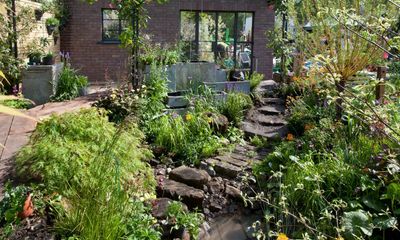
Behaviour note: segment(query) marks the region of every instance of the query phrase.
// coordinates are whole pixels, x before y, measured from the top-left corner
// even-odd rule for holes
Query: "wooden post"
[[[387,72],[387,68],[385,67],[378,67],[377,72],[377,77],[379,81],[379,82],[376,87],[376,100],[381,104],[383,100],[385,92],[385,85],[384,80],[385,82]]]

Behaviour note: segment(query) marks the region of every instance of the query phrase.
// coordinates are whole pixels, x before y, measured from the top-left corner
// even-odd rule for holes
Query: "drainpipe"
[[[17,31],[16,14],[16,5],[15,0],[11,0],[11,15],[12,21],[13,37],[12,44],[13,46],[11,47],[13,51],[14,56],[17,60],[18,56],[18,52],[17,35]]]

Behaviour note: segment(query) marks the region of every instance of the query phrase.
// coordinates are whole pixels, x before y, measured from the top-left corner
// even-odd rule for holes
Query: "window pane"
[[[238,13],[238,27],[237,25],[238,33],[238,41],[241,42],[250,42],[252,41],[252,37],[253,19],[253,14],[251,13]]]
[[[194,12],[185,11],[181,12],[181,39],[184,41],[194,41],[196,36],[196,13]]]
[[[199,42],[199,51],[203,51],[201,52],[207,51],[211,51],[209,52],[213,51],[212,46],[212,42]]]
[[[119,31],[104,31],[103,36],[104,40],[119,40]]]
[[[237,68],[242,69],[249,69],[251,68],[251,64],[252,50],[251,44],[238,44],[237,47],[237,57],[236,55],[237,61]]]
[[[219,13],[218,22],[218,40],[219,42],[223,42],[229,45],[234,43],[234,28],[235,14],[233,13]]]
[[[120,29],[119,20],[104,20],[103,25],[104,32],[105,31],[119,31]]]
[[[114,20],[119,19],[118,12],[117,10],[111,9],[104,9],[103,12],[103,19]]]
[[[199,61],[214,62],[214,52],[199,52]]]
[[[216,18],[216,14],[214,13],[200,13],[199,28],[199,40],[202,41],[215,41],[215,35],[216,26],[215,22]]]

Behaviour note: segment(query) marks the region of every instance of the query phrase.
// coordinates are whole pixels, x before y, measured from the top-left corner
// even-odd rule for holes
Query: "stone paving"
[[[66,102],[55,102],[37,106],[24,112],[28,115],[38,120],[36,121],[31,119],[11,116],[10,115],[0,114],[0,142],[5,148],[0,147],[0,199],[2,194],[2,190],[5,183],[9,178],[13,170],[13,158],[20,149],[28,143],[31,133],[35,130],[37,122],[53,114],[60,114],[67,112],[76,111],[83,108],[89,108],[94,101],[98,98],[101,93],[95,93],[82,97],[80,97],[74,100]]]

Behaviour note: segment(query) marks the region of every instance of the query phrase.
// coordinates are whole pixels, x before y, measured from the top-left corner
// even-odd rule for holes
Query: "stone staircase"
[[[246,142],[238,145],[230,152],[221,155],[206,159],[202,162],[199,169],[187,166],[183,166],[173,169],[169,169],[165,166],[159,166],[155,169],[155,173],[158,184],[157,191],[158,200],[153,205],[157,211],[153,216],[160,220],[165,218],[165,207],[161,207],[164,203],[173,200],[181,201],[188,209],[199,209],[205,216],[206,222],[201,226],[199,239],[204,240],[210,240],[219,239],[223,240],[240,239],[240,240],[249,238],[247,230],[256,219],[254,218],[259,216],[243,206],[242,192],[249,194],[247,187],[241,182],[241,178],[246,174],[252,175],[252,165],[261,161],[271,151],[268,149],[259,149]],[[237,235],[235,238],[231,236],[233,232]],[[250,220],[246,217],[253,216]],[[230,228],[236,228],[235,232]],[[162,239],[171,239],[167,237]]]
[[[285,114],[285,103],[283,99],[274,97],[274,92],[278,86],[276,82],[269,80],[262,82],[256,90],[257,95],[261,97],[259,103],[250,110],[247,115],[246,120],[242,124],[242,129],[248,137],[258,136],[263,137],[268,139],[272,139],[283,138],[287,133],[287,123],[284,118]]]

